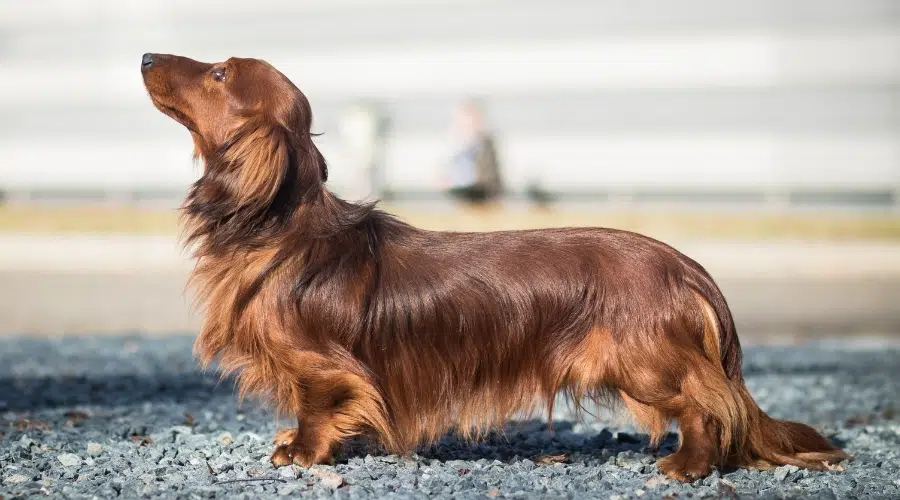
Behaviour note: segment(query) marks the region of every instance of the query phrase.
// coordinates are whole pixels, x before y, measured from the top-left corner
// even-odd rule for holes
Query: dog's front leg
[[[361,432],[365,428],[386,427],[378,424],[385,421],[380,412],[381,406],[377,399],[377,392],[366,380],[355,374],[335,370],[317,373],[313,375],[305,374],[300,385],[303,389],[302,395],[292,409],[296,416],[298,425],[297,429],[285,429],[278,432],[275,438],[276,448],[271,457],[272,463],[276,466],[295,464],[306,467],[313,465],[333,462],[333,454],[344,440]]]

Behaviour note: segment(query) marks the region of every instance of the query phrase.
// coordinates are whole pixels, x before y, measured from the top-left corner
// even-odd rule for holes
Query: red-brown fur
[[[787,463],[818,470],[847,456],[807,425],[770,419],[755,403],[742,382],[740,346],[726,301],[711,277],[698,263],[659,241],[633,233],[603,228],[579,228],[471,233],[426,231],[411,226],[369,205],[345,202],[328,191],[326,163],[311,139],[311,109],[304,95],[282,74],[262,60],[232,58],[221,64],[207,64],[176,56],[154,54],[152,66],[143,67],[144,81],[155,106],[190,129],[204,171],[183,204],[187,242],[194,245],[197,264],[192,279],[207,310],[195,350],[204,364],[218,359],[225,372],[236,373],[241,394],[267,395],[281,412],[295,416],[299,427],[280,432],[272,459],[277,465],[327,462],[343,439],[362,433],[373,435],[388,451],[402,453],[436,440],[452,428],[470,439],[501,426],[513,413],[551,406],[561,390],[575,401],[620,399],[656,443],[673,420],[681,424],[680,450],[659,460],[658,465],[670,477],[688,481],[721,466],[766,467]]]

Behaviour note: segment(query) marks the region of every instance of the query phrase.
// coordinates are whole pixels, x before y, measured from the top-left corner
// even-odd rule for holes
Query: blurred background
[[[52,335],[81,332],[195,332],[200,322],[184,283],[191,264],[178,247],[177,206],[201,169],[191,162],[192,141],[184,129],[152,107],[142,85],[138,63],[143,52],[175,53],[210,62],[234,56],[265,58],[295,82],[312,102],[317,140],[330,165],[330,189],[349,199],[380,198],[385,208],[424,228],[479,230],[570,225],[606,226],[640,231],[673,244],[706,266],[724,289],[746,342],[838,336],[892,336],[900,332],[900,2],[893,0],[411,0],[192,0],[5,0],[0,9],[0,332]]]

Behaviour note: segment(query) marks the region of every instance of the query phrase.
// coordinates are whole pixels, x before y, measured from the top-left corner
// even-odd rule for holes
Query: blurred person
[[[498,199],[503,194],[502,178],[493,135],[485,125],[482,103],[475,99],[468,99],[462,103],[457,111],[454,125],[457,142],[446,177],[449,194],[454,198],[467,204],[481,206]]]

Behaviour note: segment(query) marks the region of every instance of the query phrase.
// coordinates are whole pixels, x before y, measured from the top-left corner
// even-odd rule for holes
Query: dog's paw
[[[278,445],[270,457],[272,463],[276,468],[293,464],[306,468],[310,467],[317,464],[324,465],[332,465],[334,461],[333,456],[328,453],[318,453],[300,447],[293,443]]]
[[[293,462],[293,457],[291,453],[288,449],[288,445],[281,445],[276,447],[270,458],[272,464],[276,467],[281,467],[291,465]]]
[[[277,431],[272,441],[272,443],[278,446],[286,445],[294,441],[296,437],[298,430],[297,428],[284,428]]]
[[[707,476],[711,473],[712,467],[709,461],[692,455],[683,451],[679,451],[662,458],[658,460],[657,465],[660,470],[668,477],[685,483],[689,483]]]

